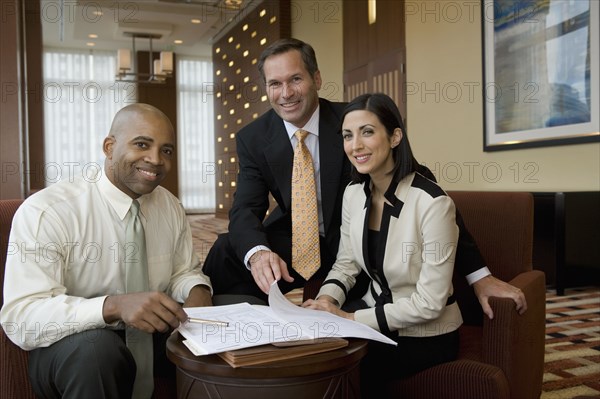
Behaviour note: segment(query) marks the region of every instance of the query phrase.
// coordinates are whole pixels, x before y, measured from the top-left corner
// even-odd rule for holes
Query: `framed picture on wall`
[[[484,151],[491,151],[593,142],[600,142],[599,61],[599,26],[600,2],[596,0],[484,0],[482,9],[484,74]]]

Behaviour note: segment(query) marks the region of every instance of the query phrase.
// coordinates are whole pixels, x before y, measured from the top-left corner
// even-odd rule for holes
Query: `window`
[[[213,213],[215,209],[215,175],[217,170],[215,162],[213,104],[212,64],[210,60],[194,57],[177,56],[178,137],[177,149],[178,155],[180,201],[189,213]]]
[[[46,186],[64,179],[69,179],[81,174],[94,172],[103,168],[104,158],[102,143],[109,131],[113,117],[120,108],[136,101],[135,84],[115,83],[116,54],[111,52],[83,50],[45,49],[43,57],[44,85],[42,93],[44,101],[45,147],[46,162],[45,173]]]

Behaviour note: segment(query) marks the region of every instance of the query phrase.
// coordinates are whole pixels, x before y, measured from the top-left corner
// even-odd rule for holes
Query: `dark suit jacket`
[[[286,231],[291,237],[291,181],[293,158],[293,149],[282,120],[272,109],[239,131],[236,139],[239,164],[239,172],[233,205],[229,215],[230,222],[229,227],[230,242],[239,259],[243,259],[249,250],[258,245],[270,245],[264,228],[275,227],[280,231]],[[330,253],[336,255],[340,238],[339,229],[341,222],[341,207],[344,189],[349,182],[350,163],[344,152],[340,132],[340,119],[345,103],[334,103],[320,98],[319,141],[321,190],[325,240]],[[279,205],[270,214],[268,218],[264,220],[269,204],[269,192]]]

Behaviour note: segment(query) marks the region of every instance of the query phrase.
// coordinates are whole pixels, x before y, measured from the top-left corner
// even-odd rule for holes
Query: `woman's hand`
[[[342,311],[339,307],[338,302],[332,297],[327,295],[323,295],[314,300],[310,299],[306,301],[302,304],[302,307],[312,309],[326,311],[333,314],[350,320],[354,320],[354,313],[350,313]]]

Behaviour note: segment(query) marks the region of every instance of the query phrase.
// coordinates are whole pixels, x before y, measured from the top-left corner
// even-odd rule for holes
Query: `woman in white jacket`
[[[347,188],[344,195],[342,215],[341,238],[337,259],[316,298],[305,302],[303,306],[327,311],[368,325],[392,338],[398,343],[397,347],[371,342],[368,353],[362,365],[363,387],[369,397],[381,397],[375,393],[387,380],[408,375],[440,363],[455,359],[458,349],[458,328],[462,322],[460,311],[453,297],[452,278],[459,230],[455,220],[455,204],[437,184],[418,173],[420,166],[414,157],[397,106],[386,94],[366,94],[358,97],[348,104],[342,117],[342,133],[345,151],[353,166],[353,181]],[[370,278],[370,286],[360,301],[345,304],[347,293],[354,285],[362,269]]]

